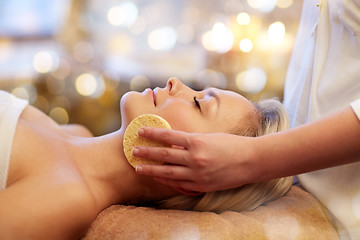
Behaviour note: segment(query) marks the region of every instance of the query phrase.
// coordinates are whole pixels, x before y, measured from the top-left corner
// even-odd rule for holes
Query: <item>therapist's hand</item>
[[[255,178],[257,169],[251,161],[251,157],[254,152],[250,143],[254,138],[241,137],[235,135],[219,133],[199,134],[187,133],[174,130],[170,130],[157,128],[141,128],[138,133],[143,137],[152,139],[156,141],[169,144],[175,146],[171,148],[137,146],[133,151],[134,156],[149,158],[153,160],[162,161],[168,164],[163,165],[137,165],[136,172],[141,175],[154,176],[156,181],[170,186],[192,191],[206,192],[234,188],[250,182]]]

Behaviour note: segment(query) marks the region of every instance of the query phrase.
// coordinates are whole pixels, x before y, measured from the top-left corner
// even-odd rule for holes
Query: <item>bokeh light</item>
[[[277,0],[276,6],[280,8],[288,8],[293,4],[293,0]]]
[[[75,82],[75,86],[77,91],[80,95],[86,96],[90,96],[95,98],[99,97],[103,94],[105,89],[105,85],[103,80],[102,77],[91,73],[84,73],[77,77],[77,78]]]
[[[138,9],[134,2],[125,2],[117,6],[112,7],[108,12],[107,16],[108,20],[112,25],[117,26],[125,26],[127,27],[133,24],[136,20],[138,16]]]
[[[232,31],[224,24],[220,22],[216,22],[218,23],[215,23],[211,31],[205,33],[202,38],[202,43],[205,49],[209,50],[210,51],[214,51],[221,54],[228,52],[233,47],[234,39]]]
[[[122,33],[121,33],[114,35],[108,39],[107,49],[110,54],[114,54],[124,56],[131,54],[134,48],[133,40],[130,35]]]
[[[213,51],[215,50],[213,45],[212,42],[212,33],[211,31],[207,31],[207,32],[203,34],[201,41],[204,48],[209,51]]]
[[[34,70],[40,73],[46,73],[51,71],[56,68],[57,68],[58,62],[59,60],[57,54],[56,54],[52,52],[44,51],[40,51],[34,55],[33,62],[33,66]]]
[[[237,17],[237,23],[240,25],[249,25],[251,20],[251,19],[249,14],[245,12],[242,12],[238,14]]]
[[[50,110],[49,114],[49,118],[50,117],[54,120],[59,124],[65,124],[69,123],[69,115],[67,111],[64,108],[60,107],[54,107],[54,108]]]
[[[249,6],[262,12],[269,12],[273,10],[276,6],[277,0],[247,0],[247,2]]]
[[[264,70],[260,68],[256,67],[253,67],[239,74],[238,75],[236,79],[236,84],[239,90],[244,92],[251,93],[257,93],[263,90],[267,82],[267,76]]]
[[[302,0],[243,0],[207,1],[205,5],[203,0],[185,1],[172,1],[106,0],[102,1],[91,0],[68,5],[66,10],[58,18],[59,25],[54,26],[49,15],[46,5],[30,4],[18,1],[5,1],[3,5],[12,5],[13,13],[18,14],[17,8],[24,9],[19,17],[5,18],[0,24],[12,21],[14,25],[20,25],[15,35],[1,28],[2,37],[0,41],[0,88],[28,100],[47,114],[55,108],[63,108],[69,115],[70,121],[83,124],[100,134],[100,129],[109,129],[106,125],[109,121],[90,120],[89,115],[101,115],[120,124],[118,116],[118,105],[120,97],[128,90],[141,91],[149,87],[162,86],[168,77],[176,75],[186,84],[196,89],[212,86],[240,92],[250,98],[258,98],[281,95],[287,65],[295,39]],[[62,5],[64,1],[59,0],[57,4]]]
[[[155,50],[162,50],[164,51],[169,50],[173,48],[175,44],[177,39],[177,35],[174,29],[170,27],[163,27],[155,30],[150,33],[148,37],[148,43],[151,48]]]
[[[13,45],[11,41],[6,39],[0,39],[0,62],[5,61],[9,58],[15,49],[14,50]]]
[[[21,98],[29,101],[30,105],[31,104],[36,100],[38,94],[36,89],[35,86],[34,86],[30,84],[25,84],[23,85],[15,88],[10,92],[14,95],[19,98]]]
[[[271,24],[268,29],[268,34],[269,40],[272,44],[277,45],[281,44],[284,38],[285,34],[285,26],[282,22],[278,21]]]
[[[251,40],[249,39],[242,39],[239,44],[239,47],[241,51],[246,52],[246,53],[251,51],[253,48],[253,44]]]
[[[29,100],[30,98],[29,94],[25,88],[21,87],[16,87],[18,88],[13,89],[11,93],[15,96],[22,99]]]

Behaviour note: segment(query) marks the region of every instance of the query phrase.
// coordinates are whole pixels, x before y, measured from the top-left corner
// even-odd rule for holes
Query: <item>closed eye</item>
[[[196,96],[193,97],[195,105],[200,111],[201,113],[201,109],[199,101],[196,99]]]

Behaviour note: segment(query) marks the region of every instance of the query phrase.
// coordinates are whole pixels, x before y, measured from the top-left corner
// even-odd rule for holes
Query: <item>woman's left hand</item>
[[[220,133],[197,134],[157,128],[141,128],[138,135],[160,142],[175,146],[171,148],[137,146],[133,151],[134,156],[165,162],[165,165],[137,165],[136,172],[141,175],[154,176],[155,180],[164,184],[174,187],[194,191],[205,192],[228,189],[240,186],[249,182],[255,175],[253,164],[250,159],[252,148],[250,142],[253,138],[242,137],[235,135]]]

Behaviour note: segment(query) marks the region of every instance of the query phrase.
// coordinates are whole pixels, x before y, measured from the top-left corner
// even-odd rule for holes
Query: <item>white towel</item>
[[[24,109],[28,104],[28,102],[22,99],[17,98],[9,93],[0,90],[0,191],[5,189],[8,175],[9,165],[12,146],[14,136],[18,120],[21,114]]]
[[[360,99],[357,100],[351,103],[351,106],[353,110],[359,119],[360,121]]]

